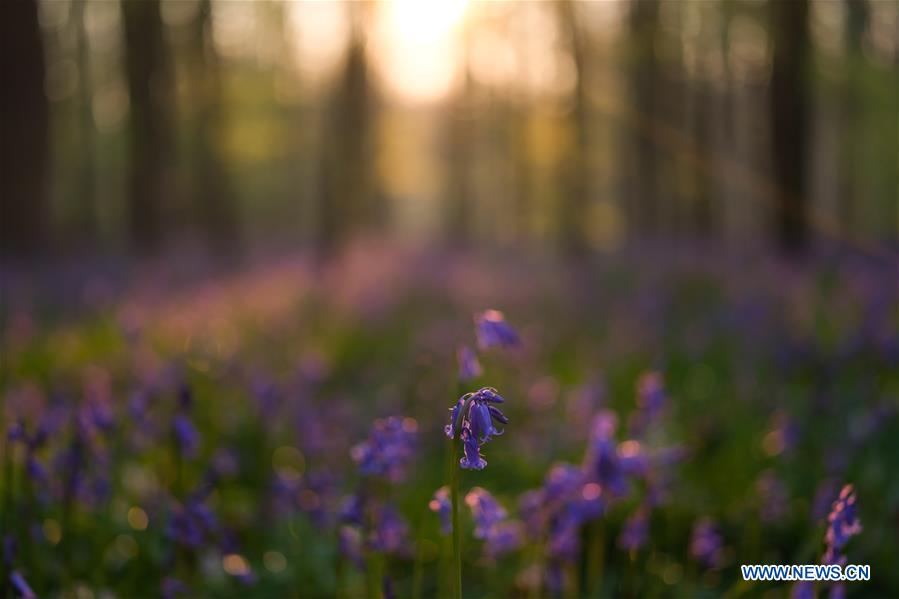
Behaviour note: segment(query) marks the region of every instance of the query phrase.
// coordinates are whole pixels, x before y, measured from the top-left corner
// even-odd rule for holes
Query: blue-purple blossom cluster
[[[442,534],[450,534],[452,525],[451,520],[451,512],[452,508],[448,486],[442,486],[436,490],[433,497],[429,503],[429,509],[438,515]]]
[[[418,428],[418,423],[414,418],[393,416],[375,421],[368,439],[352,448],[351,455],[362,475],[383,477],[393,482],[399,482],[404,476],[406,467],[414,454]]]
[[[841,490],[838,496],[832,505],[831,510],[827,517],[827,527],[824,538],[825,544],[825,551],[821,559],[823,564],[844,566],[847,561],[844,551],[846,545],[850,538],[862,532],[862,526],[857,514],[857,498],[852,484],[846,484]],[[814,598],[814,582],[802,581],[793,586],[791,595],[795,599],[801,599]],[[845,584],[841,582],[831,583],[829,599],[844,599],[846,592]]]
[[[491,309],[474,315],[478,345],[480,349],[487,350],[496,347],[510,348],[520,345],[520,339],[514,328],[506,321],[503,313],[498,310]]]
[[[486,387],[474,392],[463,395],[451,410],[450,422],[444,429],[447,437],[451,439],[460,438],[463,445],[463,455],[459,463],[465,469],[482,470],[488,464],[480,452],[480,447],[490,441],[493,436],[501,435],[502,431],[496,428],[495,423],[507,424],[509,421],[496,405],[506,401],[492,388]]]
[[[474,537],[484,541],[485,554],[492,559],[519,548],[523,539],[521,522],[508,519],[508,513],[488,491],[480,487],[474,487],[465,497],[465,502],[470,508],[475,525]]]

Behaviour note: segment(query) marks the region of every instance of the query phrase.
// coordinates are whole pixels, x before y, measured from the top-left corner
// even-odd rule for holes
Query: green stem
[[[461,528],[459,514],[459,464],[456,458],[460,453],[460,435],[457,430],[453,437],[453,444],[450,491],[451,496],[452,514],[453,544],[454,568],[453,578],[454,580],[454,598],[461,599],[462,593],[461,560]]]

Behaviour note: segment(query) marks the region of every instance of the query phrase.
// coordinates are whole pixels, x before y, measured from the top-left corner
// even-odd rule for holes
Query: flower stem
[[[461,528],[459,514],[459,465],[457,457],[460,453],[460,434],[458,430],[453,434],[450,487],[452,514],[453,544],[454,571],[453,576],[454,595],[455,599],[461,599],[462,595],[461,558]]]

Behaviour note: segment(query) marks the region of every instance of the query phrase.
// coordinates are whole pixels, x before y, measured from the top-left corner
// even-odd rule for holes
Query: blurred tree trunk
[[[564,250],[573,253],[582,253],[586,248],[585,220],[588,216],[588,208],[591,194],[590,183],[589,161],[591,153],[589,96],[591,67],[587,37],[579,25],[574,0],[560,0],[557,4],[562,31],[568,38],[571,56],[575,67],[576,81],[574,92],[574,107],[570,114],[570,127],[574,134],[574,145],[563,160],[561,172],[562,181],[561,186],[562,200],[559,204],[560,213],[559,217],[560,239]]]
[[[464,70],[464,78],[448,108],[446,123],[447,196],[445,200],[447,220],[447,240],[450,246],[464,246],[473,240],[473,226],[475,193],[472,169],[473,161],[475,130],[475,110],[474,85],[469,62],[469,40],[466,32],[461,53]]]
[[[38,9],[36,0],[18,0],[5,4],[2,22],[1,76],[4,86],[0,106],[3,152],[0,162],[2,169],[0,176],[0,248],[4,253],[17,254],[36,253],[47,240],[47,187],[49,140],[49,110],[44,88],[45,67],[42,40],[38,17]]]
[[[655,49],[658,36],[659,0],[632,0],[630,12],[630,35],[634,50],[631,55],[631,83],[634,108],[642,122],[633,138],[634,148],[630,178],[632,189],[630,222],[643,234],[657,233],[658,223],[658,197],[657,178],[659,163],[653,140],[655,136],[657,114],[656,97],[660,90],[659,82],[660,76]]]
[[[358,233],[363,223],[372,221],[377,217],[374,199],[372,164],[372,117],[368,65],[362,11],[365,5],[349,5],[352,22],[352,31],[343,71],[326,112],[326,127],[322,142],[321,227],[320,248],[327,253],[340,247],[351,234]]]
[[[807,75],[809,45],[808,0],[779,1],[771,0],[771,33],[773,40],[772,74],[770,83],[771,149],[774,176],[779,190],[774,216],[775,237],[784,251],[794,252],[803,249],[807,242],[808,231],[806,178],[809,113],[809,83]]]
[[[860,112],[861,97],[860,90],[861,81],[860,70],[864,64],[862,52],[862,42],[869,18],[869,8],[866,0],[845,0],[846,16],[844,23],[845,54],[846,74],[842,98],[841,117],[841,155],[839,159],[841,169],[839,190],[840,194],[839,215],[845,229],[850,232],[854,228],[856,217],[855,205],[858,201],[855,177],[858,148],[857,116]]]
[[[714,233],[713,202],[711,191],[710,173],[716,160],[712,150],[711,130],[714,107],[712,102],[711,83],[700,73],[696,73],[689,85],[691,106],[692,136],[695,149],[706,167],[693,169],[696,177],[694,192],[695,196],[692,200],[692,214],[693,232],[702,237],[708,237]]]
[[[97,207],[95,171],[95,128],[92,109],[93,90],[88,38],[85,23],[85,14],[86,0],[72,0],[72,18],[75,31],[77,60],[79,76],[78,101],[80,140],[80,150],[79,194],[82,204],[78,216],[80,233],[83,241],[95,244],[97,229]]]
[[[168,156],[172,148],[171,115],[172,94],[170,69],[167,60],[159,0],[145,0],[137,1],[121,0],[124,30],[126,71],[130,100],[130,121],[129,226],[132,242],[136,249],[143,251],[155,249],[162,242],[166,203]]]
[[[693,147],[701,162],[700,168],[692,167],[694,181],[692,187],[693,196],[688,203],[688,232],[701,237],[710,237],[714,232],[715,222],[712,174],[716,169],[718,158],[713,146],[713,131],[716,124],[716,107],[712,66],[716,59],[724,60],[723,56],[715,56],[721,49],[709,31],[711,20],[709,10],[719,10],[715,5],[700,3],[683,3],[681,7],[695,9],[700,32],[687,42],[693,44],[692,70],[683,69],[684,74],[683,87],[686,91],[690,132]]]
[[[193,196],[198,224],[210,246],[219,252],[235,252],[239,244],[235,200],[222,152],[221,131],[223,127],[222,106],[222,91],[219,59],[212,39],[211,0],[200,0],[199,9],[192,25],[192,44],[193,74],[191,84],[194,88],[192,99],[194,109],[195,127],[192,143],[195,164]]]

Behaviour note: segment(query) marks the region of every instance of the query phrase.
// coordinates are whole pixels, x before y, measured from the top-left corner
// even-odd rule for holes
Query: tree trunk
[[[568,36],[571,54],[574,63],[576,74],[574,105],[570,118],[570,126],[574,132],[575,141],[562,166],[562,182],[560,186],[563,200],[559,203],[560,215],[560,240],[565,250],[572,253],[582,253],[586,248],[585,219],[588,215],[588,207],[591,193],[590,186],[589,160],[591,151],[590,136],[589,77],[590,69],[587,40],[577,21],[576,6],[572,0],[560,0],[558,5],[562,29]]]
[[[129,225],[132,243],[140,252],[157,249],[163,239],[167,201],[167,158],[172,148],[171,123],[171,107],[172,97],[170,68],[167,63],[159,0],[145,0],[135,1],[123,0],[121,4],[124,28],[126,69],[130,101],[130,122]]]
[[[95,169],[95,128],[92,110],[92,97],[93,91],[89,50],[85,20],[86,0],[72,0],[72,17],[75,30],[77,59],[79,75],[78,98],[79,109],[80,149],[79,193],[81,206],[78,214],[79,232],[83,242],[96,243],[97,223],[97,207]]]
[[[869,10],[866,0],[846,0],[845,39],[845,56],[846,72],[842,100],[840,125],[842,129],[840,152],[839,216],[845,230],[851,234],[856,218],[855,205],[859,199],[856,195],[855,168],[857,157],[858,132],[856,127],[861,101],[859,69],[863,66],[862,41],[869,17]]]
[[[772,20],[773,53],[770,92],[771,151],[774,176],[779,189],[774,215],[775,236],[781,248],[788,252],[798,252],[806,246],[808,234],[806,175],[809,114],[809,95],[807,75],[807,56],[809,48],[808,0],[781,1],[771,0],[770,5]]]
[[[212,39],[211,18],[212,7],[210,0],[201,0],[198,12],[193,24],[192,41],[193,76],[191,84],[195,86],[193,157],[195,164],[193,187],[194,212],[200,229],[209,245],[219,253],[231,253],[236,251],[239,245],[238,226],[234,196],[221,152],[221,142],[219,134],[223,126],[222,107],[222,91],[218,56]]]
[[[327,120],[322,148],[321,217],[320,246],[326,253],[338,248],[353,234],[359,232],[365,222],[371,222],[377,217],[374,196],[372,168],[372,125],[371,104],[367,58],[360,14],[353,14],[353,30],[341,79],[325,114]]]
[[[659,91],[659,74],[658,61],[655,54],[655,46],[658,36],[659,0],[633,0],[630,17],[631,39],[634,49],[631,58],[631,79],[633,103],[638,118],[643,121],[634,137],[632,164],[630,178],[632,187],[630,221],[642,234],[656,234],[659,224],[657,173],[659,166],[659,158],[653,143],[658,115],[656,108],[656,96]]]
[[[4,89],[0,97],[0,117],[3,152],[0,158],[0,250],[5,254],[33,254],[42,249],[48,240],[47,223],[47,189],[49,137],[49,106],[43,87],[45,74],[44,53],[38,17],[38,8],[35,0],[19,0],[5,3],[0,34],[2,48],[0,52]]]

